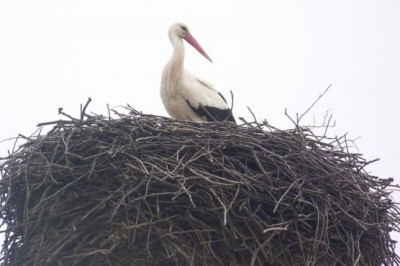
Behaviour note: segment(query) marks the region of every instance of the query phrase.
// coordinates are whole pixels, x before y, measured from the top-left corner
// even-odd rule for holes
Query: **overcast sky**
[[[321,123],[328,110],[336,122],[336,126],[327,133],[332,136],[348,133],[349,138],[355,139],[359,150],[368,160],[380,157],[380,161],[371,165],[368,170],[381,177],[393,177],[400,184],[399,156],[400,146],[399,136],[400,122],[399,103],[400,93],[400,0],[346,0],[324,1],[319,0],[255,1],[234,0],[218,1],[163,1],[35,0],[0,1],[0,140],[35,131],[37,123],[58,119],[58,107],[63,107],[68,114],[78,115],[80,103],[85,103],[89,96],[94,100],[88,109],[97,113],[107,113],[106,104],[113,106],[128,104],[146,113],[167,116],[159,95],[161,72],[173,49],[167,36],[168,27],[175,22],[184,22],[215,63],[210,63],[186,44],[186,69],[206,79],[228,98],[230,89],[234,94],[234,116],[250,118],[247,107],[251,108],[259,119],[267,119],[272,125],[284,129],[292,126],[284,114],[285,107],[291,115],[303,113],[330,83],[331,88],[305,118],[303,124]],[[5,156],[13,142],[1,142],[0,156]],[[396,192],[398,202],[400,193]]]

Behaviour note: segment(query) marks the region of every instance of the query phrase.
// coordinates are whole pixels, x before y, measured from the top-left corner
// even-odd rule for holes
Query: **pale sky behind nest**
[[[159,95],[161,71],[173,52],[167,34],[168,27],[175,22],[184,22],[215,63],[210,63],[187,44],[185,68],[211,82],[230,101],[230,90],[234,95],[234,116],[251,120],[250,108],[259,120],[266,120],[274,126],[283,129],[294,127],[284,113],[286,109],[293,118],[303,113],[331,83],[330,90],[302,120],[303,125],[322,124],[327,111],[336,125],[328,130],[328,136],[348,134],[348,139],[355,139],[358,150],[367,160],[382,159],[366,168],[374,175],[381,177],[393,177],[400,184],[399,158],[400,100],[400,1],[396,0],[278,1],[246,1],[242,0],[204,1],[110,1],[88,0],[63,1],[47,0],[0,1],[0,140],[34,132],[38,123],[59,119],[58,108],[63,106],[65,113],[79,116],[79,105],[90,97],[94,100],[87,109],[99,114],[107,114],[107,103],[112,107],[129,104],[145,113],[167,116]],[[5,156],[12,147],[13,141],[0,142],[0,157]],[[394,192],[394,198],[400,202],[400,192]]]

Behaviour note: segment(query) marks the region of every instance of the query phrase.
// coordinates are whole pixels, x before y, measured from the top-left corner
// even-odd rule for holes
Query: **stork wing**
[[[231,110],[222,94],[215,90],[213,86],[207,82],[197,77],[191,75],[187,76],[186,83],[186,88],[188,88],[188,93],[184,96],[187,103],[194,112],[201,117],[205,117],[207,121],[228,121],[236,123]]]
[[[199,105],[198,108],[196,108],[190,104],[190,103],[187,99],[187,102],[190,107],[195,113],[201,117],[205,117],[208,121],[221,121],[219,122],[226,121],[236,123],[236,122],[230,109],[220,109],[215,107]]]

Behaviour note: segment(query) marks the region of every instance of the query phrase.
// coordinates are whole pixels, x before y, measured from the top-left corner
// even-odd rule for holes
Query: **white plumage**
[[[171,26],[169,30],[169,37],[174,48],[172,57],[165,67],[162,74],[161,91],[161,97],[164,105],[169,115],[174,119],[182,120],[189,119],[196,122],[213,121],[228,121],[235,122],[233,115],[223,96],[210,84],[206,81],[188,72],[184,68],[184,59],[185,53],[183,41],[184,39],[195,48],[205,57],[212,62],[210,58],[204,51],[190,33],[188,28],[185,24],[177,23]]]

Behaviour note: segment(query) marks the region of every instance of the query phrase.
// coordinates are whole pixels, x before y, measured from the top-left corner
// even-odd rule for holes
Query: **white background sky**
[[[400,0],[347,0],[325,1],[318,0],[254,1],[235,0],[217,1],[206,0],[198,1],[163,1],[35,0],[0,1],[0,140],[16,136],[20,133],[28,135],[36,130],[36,123],[58,119],[58,107],[63,107],[68,114],[78,115],[80,103],[85,103],[89,95],[93,100],[89,109],[97,113],[107,114],[106,104],[113,106],[128,104],[146,113],[166,116],[159,94],[161,71],[171,55],[172,49],[167,34],[168,27],[175,22],[185,22],[196,38],[213,60],[213,65],[186,44],[186,68],[209,81],[228,98],[230,89],[234,94],[234,116],[250,118],[248,105],[259,119],[265,119],[278,128],[290,128],[291,124],[284,114],[285,107],[290,114],[303,113],[325,88],[332,83],[330,90],[304,120],[304,124],[312,124],[314,115],[317,122],[321,122],[328,109],[336,122],[336,127],[329,131],[331,136],[348,133],[351,139],[359,138],[356,143],[366,159],[382,158],[367,169],[375,175],[394,178],[400,184],[399,158],[400,144],[399,138],[400,120],[399,104],[400,93]],[[13,142],[1,142],[0,157],[6,155]],[[395,196],[399,202],[400,193],[396,192]]]

